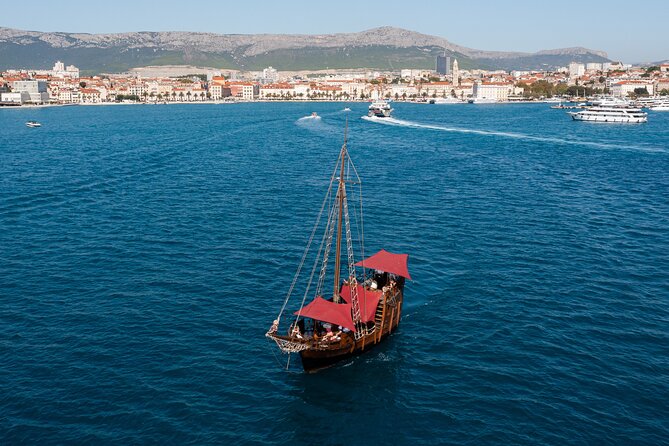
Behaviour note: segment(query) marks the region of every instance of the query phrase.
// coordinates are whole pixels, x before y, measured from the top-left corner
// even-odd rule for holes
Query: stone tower
[[[457,59],[454,59],[452,71],[452,83],[454,87],[460,86],[459,85],[459,68],[458,64]]]

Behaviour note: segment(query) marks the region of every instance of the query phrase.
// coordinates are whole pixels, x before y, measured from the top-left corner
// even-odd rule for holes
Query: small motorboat
[[[41,123],[40,123],[36,121],[32,120],[26,122],[26,126],[31,128],[40,127],[41,127]]]
[[[348,107],[347,107],[342,110],[345,112],[349,112],[352,110]]]
[[[311,116],[309,116],[313,119],[321,119],[321,118],[316,112],[312,112]]]

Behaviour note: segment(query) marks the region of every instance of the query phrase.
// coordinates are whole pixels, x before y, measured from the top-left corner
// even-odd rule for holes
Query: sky
[[[87,0],[31,0],[29,13],[13,13],[10,7],[0,17],[0,26],[25,30],[100,33],[140,31],[184,31],[244,34],[267,33],[292,34],[313,34],[361,31],[380,26],[395,26],[442,37],[458,45],[484,50],[536,52],[540,50],[578,46],[606,51],[610,58],[628,63],[651,62],[669,59],[669,0],[648,0],[632,2],[628,0],[588,1],[562,0],[555,2],[520,0],[493,1],[409,0],[357,1],[345,0],[318,2],[286,0],[236,0],[231,2],[219,0],[114,0],[110,2],[98,2]]]

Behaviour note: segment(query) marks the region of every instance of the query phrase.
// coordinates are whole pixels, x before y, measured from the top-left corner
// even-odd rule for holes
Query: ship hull
[[[317,346],[301,351],[300,355],[304,371],[308,373],[312,373],[335,365],[343,361],[368,352],[392,334],[397,328],[401,319],[401,315],[403,298],[403,293],[400,293],[398,299],[392,304],[387,304],[377,320],[375,330],[356,341],[351,333],[342,338],[341,342],[329,345],[327,347]]]

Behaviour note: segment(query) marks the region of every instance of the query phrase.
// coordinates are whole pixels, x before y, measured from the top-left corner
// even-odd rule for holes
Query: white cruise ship
[[[368,116],[373,117],[390,117],[390,115],[393,110],[388,102],[382,100],[378,100],[373,102],[369,107]]]
[[[607,106],[594,106],[578,112],[570,112],[573,119],[579,121],[618,123],[640,123],[647,122],[647,114],[638,108]]]

